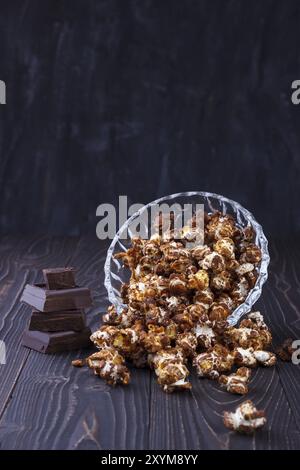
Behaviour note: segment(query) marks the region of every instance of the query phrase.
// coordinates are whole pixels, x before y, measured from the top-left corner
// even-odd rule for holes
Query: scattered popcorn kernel
[[[95,375],[98,375],[105,380],[108,384],[113,386],[119,383],[125,385],[129,384],[130,378],[130,374],[127,368],[124,364],[124,359],[115,349],[111,347],[107,347],[93,354],[87,358],[87,363],[89,367],[93,370]]]
[[[252,368],[257,366],[257,362],[256,358],[254,354],[254,349],[252,348],[245,349],[240,347],[238,347],[234,350],[234,354],[235,362],[238,366],[244,366]]]
[[[227,391],[234,394],[238,394],[243,395],[248,393],[248,383],[250,379],[251,375],[251,370],[245,367],[240,367],[236,372],[231,374],[227,376],[222,374],[219,378],[219,383],[226,388]]]
[[[199,377],[207,377],[213,379],[217,379],[222,372],[230,371],[233,365],[234,358],[231,354],[228,349],[220,345],[215,345],[212,349],[198,355],[193,358],[193,364],[196,369],[197,373]]]
[[[295,351],[292,345],[294,341],[292,338],[287,338],[282,344],[278,349],[277,347],[276,353],[280,358],[281,360],[286,362],[291,361],[294,350]]]
[[[86,365],[86,360],[80,359],[76,359],[72,361],[72,365],[75,367],[84,367],[82,366]]]
[[[268,351],[256,350],[255,352],[254,350],[254,355],[258,363],[266,367],[270,367],[275,365],[276,361],[276,357],[274,353]]]
[[[247,434],[252,434],[258,429],[262,428],[266,423],[266,419],[264,411],[258,411],[252,401],[248,400],[239,405],[234,412],[224,412],[223,417],[224,426],[231,430],[242,433]]]

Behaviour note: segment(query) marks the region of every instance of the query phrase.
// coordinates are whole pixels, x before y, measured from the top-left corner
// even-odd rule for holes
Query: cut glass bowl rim
[[[111,281],[112,277],[117,277],[111,270],[111,262],[114,255],[114,251],[115,247],[118,242],[125,249],[120,240],[120,234],[127,229],[130,223],[144,211],[149,209],[151,206],[181,197],[185,197],[200,196],[207,199],[209,206],[211,206],[213,213],[214,209],[211,205],[213,200],[217,200],[220,203],[222,203],[223,213],[226,213],[226,205],[230,206],[234,209],[238,216],[236,221],[239,223],[240,212],[247,221],[253,227],[256,234],[255,242],[260,246],[262,257],[258,271],[258,277],[255,286],[251,289],[244,302],[233,311],[227,320],[230,325],[234,325],[239,321],[241,317],[250,312],[253,306],[259,298],[262,292],[262,288],[268,277],[268,269],[270,258],[268,248],[268,241],[263,231],[262,226],[258,223],[253,214],[236,201],[214,193],[198,191],[191,191],[176,193],[159,198],[145,205],[133,214],[119,229],[108,248],[106,260],[104,266],[105,277],[104,284],[107,290],[109,302],[114,305],[119,313],[126,305],[119,300],[116,295]]]

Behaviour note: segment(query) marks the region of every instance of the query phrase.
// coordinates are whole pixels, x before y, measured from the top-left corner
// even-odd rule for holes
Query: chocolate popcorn
[[[287,362],[292,360],[292,357],[293,353],[295,350],[292,346],[292,345],[294,341],[292,338],[287,338],[282,344],[276,351],[277,355],[279,356],[281,360]]]
[[[186,390],[191,388],[191,384],[186,380],[189,372],[185,364],[185,359],[181,349],[171,348],[170,349],[162,350],[149,358],[150,365],[153,367],[158,378],[158,383],[162,386],[164,391],[168,392],[172,392],[175,390]]]
[[[218,380],[221,385],[225,387],[227,391],[234,394],[238,394],[243,395],[248,393],[248,383],[250,379],[251,375],[251,370],[245,367],[240,367],[236,372],[231,374],[227,376],[225,375],[221,375]]]
[[[193,360],[193,364],[196,369],[198,376],[202,378],[207,377],[213,379],[217,379],[222,372],[230,371],[234,363],[234,359],[232,355],[229,350],[225,347],[218,344],[206,352],[195,356]]]
[[[197,338],[197,334],[190,331],[178,334],[176,340],[176,344],[175,344],[177,349],[182,351],[185,356],[191,358],[195,355],[198,344]]]
[[[239,405],[234,412],[224,412],[223,416],[223,420],[225,427],[231,430],[242,433],[247,434],[252,434],[258,429],[262,428],[266,423],[266,419],[265,414],[263,410],[258,411],[252,401],[248,400]]]
[[[239,347],[234,350],[235,363],[241,366],[241,365],[249,367],[256,367],[257,365],[261,365],[267,367],[273,366],[276,362],[276,358],[275,354],[269,351],[255,350],[251,347],[247,349],[239,348]]]
[[[88,357],[87,361],[88,365],[94,372],[94,374],[99,376],[105,380],[108,384],[113,386],[119,383],[126,385],[130,382],[130,374],[127,368],[124,364],[125,361],[123,357],[119,354],[117,350],[111,347],[106,347]]]
[[[226,343],[234,346],[235,347],[240,347],[244,349],[252,348],[255,350],[264,350],[268,348],[272,340],[272,336],[265,323],[262,316],[259,312],[254,312],[249,314],[247,319],[242,320],[238,328],[232,327],[228,328],[224,333],[224,338]]]
[[[112,305],[103,317],[103,325],[90,337],[99,351],[87,359],[88,366],[112,385],[129,382],[129,373],[126,367],[126,361],[137,367],[149,366],[154,370],[158,382],[166,392],[190,389],[188,363],[194,366],[199,377],[217,379],[229,391],[236,393],[246,392],[248,380],[246,371],[260,364],[267,366],[275,364],[275,356],[267,350],[272,338],[259,312],[252,313],[236,327],[230,327],[226,319],[245,299],[256,281],[261,250],[254,243],[255,235],[250,226],[243,230],[235,223],[233,217],[216,212],[212,214],[205,214],[204,244],[189,247],[188,241],[199,240],[194,218],[181,230],[174,228],[174,219],[170,218],[168,230],[162,233],[163,216],[157,218],[157,233],[148,240],[133,238],[131,247],[124,253],[117,254],[116,258],[130,270],[131,276],[128,282],[122,286],[121,292],[124,308],[119,314]],[[231,370],[236,366],[240,367],[236,373]]]

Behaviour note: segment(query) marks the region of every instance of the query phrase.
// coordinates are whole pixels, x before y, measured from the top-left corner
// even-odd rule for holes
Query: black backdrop
[[[205,190],[220,193],[239,201],[254,213],[269,235],[296,235],[300,230],[299,197],[300,153],[300,106],[293,105],[290,98],[292,81],[300,78],[300,2],[289,0],[54,0],[0,0],[0,77],[7,85],[7,105],[0,105],[0,228],[3,233],[30,232],[64,234],[95,233],[97,206],[103,202],[116,202],[119,194],[127,194],[131,202],[147,202],[159,196],[185,190]]]

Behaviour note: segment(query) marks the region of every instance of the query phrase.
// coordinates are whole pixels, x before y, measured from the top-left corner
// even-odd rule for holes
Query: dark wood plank
[[[29,354],[29,350],[20,346],[20,339],[23,331],[29,319],[30,309],[19,302],[25,284],[40,281],[40,271],[43,267],[54,265],[59,262],[68,264],[68,260],[76,245],[76,239],[69,238],[66,244],[66,239],[54,237],[50,238],[41,237],[29,238],[5,238],[1,239],[0,250],[0,339],[5,341],[7,352],[6,357],[7,365],[1,365],[0,398],[0,418]]]
[[[247,396],[259,407],[266,410],[268,421],[266,428],[252,437],[239,436],[233,433],[228,433],[222,423],[222,414],[225,409],[231,410],[245,399],[233,396],[221,390],[216,383],[206,380],[199,380],[193,375],[192,379],[193,387],[191,395],[179,394],[164,397],[153,378],[151,385],[151,416],[150,447],[156,449],[210,449],[226,448],[259,449],[300,449],[299,421],[300,415],[299,397],[300,391],[300,366],[279,362],[275,369],[256,369],[250,385],[250,392]],[[275,346],[288,336],[298,337],[295,326],[299,323],[300,290],[296,267],[300,260],[300,253],[297,245],[277,241],[272,244],[272,261],[268,283],[264,289],[262,297],[255,307],[261,310],[272,330]]]
[[[258,407],[266,410],[268,421],[266,428],[252,437],[239,436],[226,430],[221,422],[224,409],[233,410],[244,399],[226,393],[213,382],[192,377],[193,389],[191,393],[167,395],[162,392],[152,376],[150,385],[148,371],[134,370],[132,384],[127,388],[119,387],[112,389],[85,369],[75,369],[69,366],[74,354],[62,354],[58,356],[46,357],[32,351],[21,371],[11,399],[0,422],[0,448],[36,449],[40,448],[79,449],[136,449],[140,448],[165,449],[300,449],[300,435],[295,418],[297,385],[293,383],[296,366],[281,364],[272,369],[259,369],[254,372],[247,398],[252,399]],[[78,267],[80,284],[91,287],[95,302],[94,306],[87,315],[89,325],[95,330],[99,321],[99,314],[107,304],[106,294],[103,285],[103,264],[107,247],[96,240],[81,239],[71,259],[72,264]],[[273,286],[278,282],[272,273],[262,298],[257,305],[264,313],[272,328],[275,342],[288,332],[283,326],[283,311],[288,325],[297,319],[297,315],[291,313],[291,300],[284,301],[282,290],[272,298]],[[280,249],[280,255],[275,254],[272,269],[278,272],[277,259],[281,262],[281,284],[285,286],[290,282],[293,291],[298,286],[294,281],[289,281],[284,252]],[[299,255],[292,252],[296,264]],[[83,357],[87,353],[82,351],[79,356]]]
[[[300,244],[295,240],[280,241],[280,240],[271,244],[272,266],[270,272],[270,277],[265,289],[264,301],[269,323],[272,327],[275,348],[282,343],[284,339],[290,337],[294,339],[300,339],[300,274],[298,268],[300,261]],[[300,391],[300,364],[286,363],[278,360],[277,368],[283,389],[284,389],[293,414],[300,430],[300,405],[299,401]]]
[[[82,351],[77,354],[63,354],[46,357],[38,353],[32,352],[15,388],[13,397],[0,423],[0,441],[2,449],[115,449],[142,449],[146,447],[147,433],[149,422],[149,398],[147,394],[149,390],[149,376],[148,371],[134,371],[132,382],[128,388],[118,387],[112,389],[86,369],[76,369],[71,366],[71,361],[74,357],[85,356],[86,352]]]
[[[221,390],[217,384],[211,381],[198,379],[193,372],[191,379],[193,387],[191,393],[164,395],[157,384],[153,380],[151,384],[151,410],[150,449],[283,449],[295,449],[300,448],[300,435],[279,378],[278,372],[274,369],[258,369],[254,374],[250,384],[250,391],[246,398],[233,395]],[[265,409],[268,419],[267,426],[253,437],[241,436],[232,432],[228,432],[222,422],[222,415],[224,410],[232,410],[245,399],[251,399],[260,409]]]
[[[147,448],[149,423],[149,371],[133,371],[132,382],[128,388],[119,387],[112,389],[86,369],[76,369],[71,366],[71,360],[76,357],[86,357],[87,351],[57,355],[48,357],[32,352],[20,376],[14,391],[14,395],[0,423],[0,437],[1,447],[7,449],[130,449]],[[103,286],[103,264],[106,248],[96,240],[80,240],[71,260],[72,264],[78,268],[78,279],[81,285],[90,286],[94,295],[94,306],[87,314],[89,326],[95,329],[99,322],[100,313],[107,304],[106,295]]]

